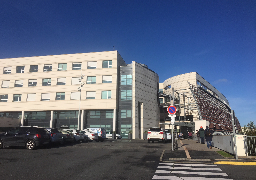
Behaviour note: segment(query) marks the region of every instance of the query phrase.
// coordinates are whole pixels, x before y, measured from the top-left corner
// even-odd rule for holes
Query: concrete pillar
[[[116,119],[117,114],[116,113],[116,109],[113,109],[113,131],[117,132],[116,131],[116,121],[117,117]]]
[[[50,128],[54,127],[53,126],[53,111],[51,111],[51,115],[50,124]]]
[[[24,111],[22,111],[22,115],[20,124],[21,124],[22,127],[24,124]]]
[[[84,110],[81,110],[81,125],[80,129],[83,130],[84,128]]]

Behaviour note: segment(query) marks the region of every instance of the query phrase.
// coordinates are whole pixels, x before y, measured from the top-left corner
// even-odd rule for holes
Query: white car
[[[96,133],[92,132],[87,129],[82,130],[84,131],[80,131],[82,132],[86,135],[88,136],[88,141],[92,142],[93,141],[99,142],[97,141],[99,141],[98,134],[99,133]]]
[[[165,142],[171,142],[172,138],[171,139],[172,134],[171,133],[171,129],[166,129],[164,130],[165,134]]]
[[[83,135],[79,133],[80,132],[75,129],[63,129],[63,131],[71,132],[73,135],[75,142],[79,142],[84,141],[84,136]]]
[[[157,127],[153,127],[149,129],[147,137],[148,143],[150,143],[150,140],[153,144],[155,142],[153,141],[158,141],[158,142],[160,141],[165,142],[165,134],[161,128]]]
[[[103,128],[88,128],[86,129],[90,131],[98,134],[99,141],[102,141],[100,142],[104,141],[105,138],[106,140],[106,130]]]
[[[111,139],[113,135],[109,132],[107,133],[106,134],[106,138]],[[116,139],[121,139],[123,137],[119,134],[116,134]]]

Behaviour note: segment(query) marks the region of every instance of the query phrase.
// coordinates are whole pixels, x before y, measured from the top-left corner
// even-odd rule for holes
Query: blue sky
[[[177,75],[192,72],[197,72],[220,91],[229,101],[231,107],[234,111],[242,126],[256,119],[256,87],[255,83],[256,75],[256,0],[183,0],[81,0],[35,0],[0,0],[0,58],[8,58],[62,54],[81,53],[102,51],[117,50],[128,64],[134,61],[145,64],[151,69],[158,73],[160,82]]]

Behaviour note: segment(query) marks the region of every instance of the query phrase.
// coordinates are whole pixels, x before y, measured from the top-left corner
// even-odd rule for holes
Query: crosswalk
[[[159,166],[158,166],[152,179],[165,180],[167,179],[172,180],[225,180],[229,179],[227,174],[223,172],[222,171],[221,169],[217,167],[218,166],[213,164],[193,163],[159,163]]]

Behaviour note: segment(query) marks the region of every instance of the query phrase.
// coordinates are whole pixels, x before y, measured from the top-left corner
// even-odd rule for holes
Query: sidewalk
[[[212,147],[212,149],[208,149],[206,144],[201,144],[194,140],[182,139],[184,140],[177,140],[177,144],[178,148],[176,148],[173,152],[172,150],[172,146],[170,143],[170,149],[165,150],[163,153],[162,157],[162,161],[177,160],[190,160],[195,161],[199,160],[204,161],[223,160],[227,160],[216,152],[216,151],[220,151],[218,148]]]

